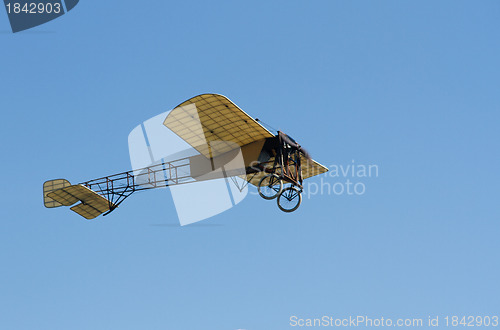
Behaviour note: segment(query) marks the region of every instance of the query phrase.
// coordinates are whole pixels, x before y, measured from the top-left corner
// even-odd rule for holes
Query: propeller
[[[312,159],[309,152],[305,149],[302,147],[290,137],[286,134],[281,132],[283,141],[293,147],[298,149],[298,151],[302,153],[306,159],[310,160]]]

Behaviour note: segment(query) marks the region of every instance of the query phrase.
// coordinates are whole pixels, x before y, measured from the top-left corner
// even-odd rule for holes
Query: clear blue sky
[[[124,0],[119,2],[83,1],[65,16],[31,30],[12,35],[5,11],[0,10],[1,70],[0,79],[2,122],[2,183],[0,217],[0,329],[289,329],[289,316],[306,317],[364,315],[375,317],[413,317],[499,314],[500,301],[499,145],[500,99],[500,3],[496,1],[215,1],[173,1],[141,2]],[[42,182],[59,177],[78,182],[130,169],[127,136],[135,126],[195,95],[207,92],[223,93],[251,115],[289,133],[323,164],[378,164],[380,176],[364,180],[367,192],[361,196],[319,195],[305,201],[296,213],[284,214],[272,203],[250,195],[239,206],[195,226],[179,227],[169,191],[150,191],[134,195],[111,215],[88,222],[67,209],[44,209],[42,202]],[[327,178],[333,183],[344,178]]]

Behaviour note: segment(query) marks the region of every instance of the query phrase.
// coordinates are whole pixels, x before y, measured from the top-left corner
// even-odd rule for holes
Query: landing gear
[[[260,180],[258,188],[259,195],[263,198],[267,200],[271,200],[275,198],[282,192],[283,188],[283,181],[278,175],[274,174],[270,174],[265,176]]]
[[[294,186],[291,186],[284,189],[278,196],[277,202],[278,206],[282,211],[287,212],[292,212],[296,210],[300,206],[302,199],[302,190]]]
[[[278,207],[285,212],[293,212],[300,206],[302,199],[302,176],[301,157],[309,158],[305,152],[301,148],[294,140],[279,131],[278,134],[272,141],[274,143],[270,147],[270,153],[275,159],[265,164],[270,165],[272,161],[272,166],[261,167],[260,170],[266,174],[259,180],[258,188],[259,195],[266,200],[271,200],[277,198]],[[284,184],[290,185],[285,188],[283,186]]]
[[[263,198],[267,200],[271,200],[277,197],[277,202],[278,206],[282,211],[287,213],[295,211],[300,205],[302,200],[302,189],[301,189],[294,185],[283,189],[283,180],[276,174],[270,174],[265,176],[260,180],[258,188],[259,195]]]

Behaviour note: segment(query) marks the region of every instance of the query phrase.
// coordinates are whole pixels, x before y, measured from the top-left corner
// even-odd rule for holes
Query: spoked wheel
[[[260,180],[258,188],[259,195],[266,200],[270,200],[275,198],[282,192],[283,188],[283,182],[279,176],[275,174],[270,174],[265,176]]]
[[[292,187],[285,188],[279,195],[277,200],[278,206],[282,211],[287,212],[292,212],[296,210],[300,205],[302,200],[301,191],[300,189],[294,186],[290,186]]]

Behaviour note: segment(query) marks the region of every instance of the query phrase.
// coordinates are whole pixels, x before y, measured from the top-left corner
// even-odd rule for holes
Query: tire
[[[275,198],[282,192],[283,188],[283,182],[279,176],[275,174],[270,174],[265,176],[260,180],[258,188],[259,195],[263,198],[267,200],[271,200]]]
[[[296,187],[292,186],[284,189],[279,195],[277,201],[278,206],[282,211],[287,213],[295,211],[300,205],[302,200],[301,190]]]

